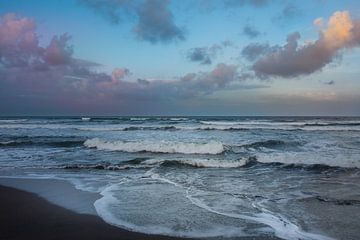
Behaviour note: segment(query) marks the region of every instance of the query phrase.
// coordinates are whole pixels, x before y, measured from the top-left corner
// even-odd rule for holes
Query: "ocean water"
[[[124,117],[102,118],[0,118],[0,176],[67,180],[79,189],[102,194],[94,204],[97,214],[110,224],[140,232],[187,237],[198,237],[218,239],[235,239],[247,236],[287,239],[357,239],[360,235],[360,118],[332,117]]]

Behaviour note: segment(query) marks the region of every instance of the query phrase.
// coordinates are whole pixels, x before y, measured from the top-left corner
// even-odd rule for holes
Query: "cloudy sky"
[[[279,0],[117,0],[50,0],[46,1],[0,0],[0,115],[360,115],[360,2],[356,0],[305,0],[301,1]]]

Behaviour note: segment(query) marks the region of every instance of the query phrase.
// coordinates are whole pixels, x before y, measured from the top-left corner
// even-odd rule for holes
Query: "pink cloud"
[[[276,50],[264,55],[253,64],[253,69],[258,75],[263,76],[293,77],[305,74],[310,74],[320,70],[335,59],[338,56],[342,54],[342,50],[359,46],[360,42],[360,22],[356,20],[352,20],[348,11],[344,11],[342,12],[335,12],[330,18],[326,27],[320,29],[319,34],[319,38],[315,41],[301,45],[297,42],[300,38],[300,34],[296,32],[288,36],[286,44]],[[315,23],[319,28],[320,20],[315,20]]]

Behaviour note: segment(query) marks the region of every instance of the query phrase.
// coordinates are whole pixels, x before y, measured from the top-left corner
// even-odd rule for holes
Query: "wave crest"
[[[119,151],[128,152],[143,152],[166,153],[171,153],[194,154],[210,154],[214,155],[224,153],[225,149],[224,145],[220,142],[215,141],[211,141],[207,143],[196,143],[178,142],[158,141],[160,142],[142,141],[135,142],[115,141],[107,141],[97,138],[92,138],[94,139],[89,139],[84,142],[85,147],[94,148],[101,150]]]

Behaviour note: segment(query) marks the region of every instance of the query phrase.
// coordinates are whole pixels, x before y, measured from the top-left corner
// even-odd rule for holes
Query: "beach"
[[[221,240],[266,239],[305,239],[310,240],[355,239],[359,236],[360,208],[360,149],[359,145],[360,119],[344,117],[123,117],[82,119],[77,117],[0,118],[0,185],[21,190],[27,193],[7,189],[1,190],[4,202],[3,227],[4,240],[30,235],[37,239],[47,239],[59,230],[59,238],[69,238],[62,234],[68,234],[73,239],[88,238],[82,229],[89,229],[91,237],[105,239],[159,239],[176,238]]]
[[[106,223],[100,218],[94,215],[86,214],[80,214],[55,205],[36,195],[35,194],[0,185],[0,222],[1,228],[0,235],[0,239],[81,239],[87,240],[98,239],[130,239],[134,240],[147,239],[157,239],[161,240],[179,239],[170,237],[154,235],[148,235],[129,231],[116,227],[110,225]]]
[[[94,199],[96,195],[84,192],[71,188],[71,185],[63,181],[30,179],[0,179],[0,224],[1,228],[0,235],[0,239],[37,239],[50,239],[54,240],[59,239],[95,240],[99,239],[106,240],[170,240],[193,239],[140,233],[113,226],[105,222],[94,212],[90,201]],[[263,239],[270,240],[278,238],[270,237],[247,237],[235,238],[241,240],[258,240]],[[82,207],[75,201],[83,201]],[[43,197],[49,198],[54,201],[50,202]],[[63,195],[66,201],[59,200]],[[33,192],[26,191],[25,189],[33,191]],[[59,205],[52,203],[57,202]],[[83,212],[89,213],[78,213]]]

